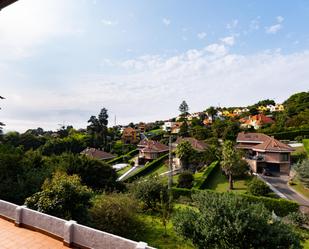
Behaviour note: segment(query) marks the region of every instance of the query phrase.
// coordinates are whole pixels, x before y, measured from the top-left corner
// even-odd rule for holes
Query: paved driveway
[[[288,178],[284,176],[277,177],[273,177],[263,176],[260,175],[264,180],[270,184],[281,193],[288,199],[298,202],[300,205],[304,205],[309,207],[309,200],[306,198],[302,196],[290,188],[287,183],[288,183]]]

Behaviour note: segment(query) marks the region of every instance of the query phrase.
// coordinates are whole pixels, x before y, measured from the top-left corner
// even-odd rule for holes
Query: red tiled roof
[[[157,152],[161,152],[168,151],[169,149],[169,147],[159,142],[151,140],[142,140],[139,145],[141,146],[138,146],[143,148],[139,149],[143,152],[153,152],[153,153]]]
[[[237,143],[240,142],[251,143],[249,142],[256,143],[261,143],[266,141],[266,140],[270,137],[262,133],[250,133],[240,132],[242,133],[238,133],[237,140],[236,138]]]
[[[185,141],[189,142],[194,149],[198,151],[202,151],[206,149],[208,146],[207,144],[200,140],[198,140],[192,137],[186,137],[184,138],[180,137],[176,140],[175,144],[177,144],[177,145],[184,141]]]
[[[104,151],[93,148],[87,148],[80,153],[81,154],[83,154],[87,156],[101,160],[110,159],[115,158],[116,156]]]
[[[256,151],[260,151],[277,152],[290,152],[294,151],[294,149],[288,145],[285,144],[279,141],[272,137],[269,137],[268,140],[261,144],[259,144],[253,147],[253,150]]]

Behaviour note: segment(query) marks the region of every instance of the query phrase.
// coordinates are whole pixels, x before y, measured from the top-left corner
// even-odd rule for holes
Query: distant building
[[[171,133],[174,134],[178,134],[183,123],[184,122],[173,122],[171,129]]]
[[[141,121],[138,125],[138,129],[140,133],[144,133],[146,129],[146,124],[142,122]]]
[[[134,144],[138,142],[137,136],[137,132],[134,128],[130,127],[128,127],[124,129],[122,133],[122,141],[127,144]]]
[[[147,162],[147,161],[151,161],[156,159],[167,153],[169,151],[169,147],[157,141],[144,139],[145,140],[140,141],[140,142],[138,145],[139,154],[138,158],[139,160],[139,164],[143,164]]]
[[[241,127],[242,128],[249,128],[253,127],[254,129],[258,129],[262,127],[263,125],[270,124],[274,123],[274,120],[271,118],[263,114],[258,114],[256,115],[247,117],[249,118],[244,118],[240,119]]]
[[[262,173],[264,168],[274,173],[280,174],[289,175],[290,171],[290,154],[294,149],[287,145],[279,141],[274,138],[261,133],[245,133],[243,132],[238,134],[236,142],[237,142],[236,148],[244,151],[244,155],[245,159],[249,164],[252,171],[256,173]]]
[[[94,158],[100,160],[109,160],[115,158],[116,156],[104,151],[94,148],[87,148],[80,153],[80,154],[85,155],[89,157]]]

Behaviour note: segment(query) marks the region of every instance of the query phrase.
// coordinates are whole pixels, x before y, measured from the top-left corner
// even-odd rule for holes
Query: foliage
[[[20,148],[16,148],[0,144],[0,198],[18,204],[23,204],[26,197],[31,195],[40,190],[40,188],[46,177],[48,177],[51,173],[51,169],[43,158],[39,152],[28,151],[26,154]]]
[[[124,157],[126,157],[130,159],[134,156],[138,154],[138,149],[133,149],[135,150],[132,150],[126,154],[124,155],[122,155],[118,157],[114,158],[107,162],[107,163],[112,165],[113,164],[120,163],[124,162]]]
[[[207,181],[211,176],[212,174],[219,164],[218,161],[215,161],[209,165],[204,172],[202,177],[200,181],[195,185],[195,188],[200,189],[204,189],[206,185]]]
[[[287,112],[290,116],[296,115],[297,114],[304,110],[309,108],[309,92],[302,92],[294,94],[287,99],[283,104],[284,105]]]
[[[292,140],[299,136],[306,137],[308,136],[309,138],[309,129],[307,128],[303,128],[305,129],[295,129],[283,131],[282,132],[268,133],[268,134],[273,136],[277,139],[281,139]]]
[[[302,183],[305,187],[309,188],[309,159],[306,159],[302,161],[297,163],[294,168],[296,170],[298,178]]]
[[[158,167],[160,166],[162,162],[168,158],[168,154],[166,154],[160,157],[161,158],[156,159],[151,162],[146,164],[146,165],[134,172],[135,173],[124,180],[127,182],[131,182],[138,178],[146,175],[153,171]]]
[[[136,239],[139,234],[143,232],[143,222],[139,219],[138,214],[140,210],[138,202],[130,196],[123,194],[102,194],[95,197],[92,202],[92,206],[89,211],[92,225],[97,229],[117,235],[132,239]]]
[[[194,179],[194,177],[191,171],[185,171],[183,172],[179,175],[177,187],[182,188],[188,188],[188,189],[192,188]]]
[[[275,106],[276,104],[274,100],[270,99],[266,99],[264,100],[258,101],[254,106],[258,107],[259,106],[264,106],[271,105]]]
[[[189,107],[185,100],[183,100],[179,107],[179,110],[182,116],[186,115],[187,113],[188,115]]]
[[[268,185],[263,181],[255,177],[248,183],[248,190],[247,188],[248,193],[257,196],[267,196],[271,191]]]
[[[287,225],[279,221],[275,221],[271,219],[271,213],[261,204],[252,204],[235,195],[210,195],[206,192],[201,192],[193,196],[193,198],[198,210],[192,209],[179,210],[174,217],[174,227],[177,232],[186,238],[191,239],[198,248],[216,248],[220,249],[229,248],[301,248],[299,236]]]
[[[213,121],[215,116],[217,113],[217,109],[215,107],[211,106],[207,109],[206,110],[207,113],[210,117],[211,115],[211,117]]]
[[[247,166],[241,158],[239,152],[235,150],[234,144],[232,141],[226,140],[223,145],[222,156],[223,162],[222,160],[221,166],[226,175],[229,177],[229,190],[233,189],[233,177],[236,176],[243,174],[247,169]]]
[[[308,214],[305,214],[299,211],[297,212],[293,212],[284,217],[283,221],[289,224],[291,224],[298,227],[301,227],[305,225],[308,225],[309,221],[309,217]]]
[[[177,145],[176,152],[176,156],[180,159],[182,168],[187,169],[189,168],[189,165],[191,160],[194,156],[195,155],[195,151],[192,146],[188,141],[183,141]]]
[[[304,147],[306,151],[308,156],[309,156],[309,139],[304,139],[303,141]]]
[[[92,191],[88,187],[81,184],[80,178],[76,175],[69,176],[63,173],[56,172],[51,179],[46,179],[42,187],[42,191],[36,193],[30,197],[26,198],[25,205],[28,207],[39,211],[45,213],[69,220],[72,219],[82,223],[88,223],[88,209],[90,206],[90,199],[92,195]]]
[[[54,162],[58,169],[63,169],[67,174],[72,175],[77,174],[81,178],[82,184],[84,184],[96,191],[111,191],[124,189],[123,188],[122,184],[116,181],[117,179],[117,174],[115,170],[108,164],[104,162],[94,159],[88,157],[83,155],[75,155],[71,153],[69,154],[62,154],[61,156],[54,158]]]
[[[257,204],[262,203],[270,212],[274,211],[275,213],[281,217],[287,216],[289,213],[293,212],[297,212],[299,208],[299,205],[295,202],[284,199],[278,199],[267,197],[259,196],[255,196],[247,194],[236,194],[244,200],[248,202],[253,204]],[[226,192],[220,193],[222,192],[217,192],[210,190],[187,189],[181,188],[177,188],[173,187],[172,190],[174,199],[178,199],[179,197],[183,196],[191,198],[191,196],[195,193],[203,192],[207,192],[208,194],[217,195],[234,195],[234,193]]]
[[[137,182],[131,185],[130,190],[134,197],[142,202],[145,209],[157,210],[158,205],[160,204],[163,197],[167,199],[167,186],[162,183],[157,177],[151,177],[144,181]]]

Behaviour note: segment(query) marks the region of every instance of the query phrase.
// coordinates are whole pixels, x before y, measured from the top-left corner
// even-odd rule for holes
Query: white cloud
[[[282,25],[280,24],[276,24],[265,28],[266,32],[266,33],[271,34],[275,34],[280,30],[282,29]]]
[[[171,20],[167,18],[163,18],[162,21],[165,26],[169,26],[171,24]]]
[[[106,19],[102,19],[101,22],[103,25],[108,26],[114,26],[118,24],[118,22],[116,21]]]
[[[206,47],[205,50],[206,51],[216,56],[222,56],[226,54],[228,52],[226,47],[222,44],[221,44],[213,43],[215,44],[211,44]]]
[[[197,34],[197,37],[202,40],[205,38],[206,38],[207,34],[205,32],[201,32]]]
[[[266,33],[271,34],[275,34],[280,30],[281,30],[283,26],[282,27],[282,23],[284,20],[285,19],[281,16],[277,16],[276,18],[277,22],[278,23],[271,26],[265,28],[266,32]]]
[[[260,17],[256,17],[258,18],[251,20],[249,27],[249,30],[258,30],[260,27]]]
[[[233,20],[229,23],[226,25],[226,28],[230,30],[233,29],[235,29],[238,25],[239,21],[236,19]]]
[[[233,46],[235,44],[235,40],[234,36],[227,36],[229,37],[225,37],[221,39],[222,42],[229,46]]]

